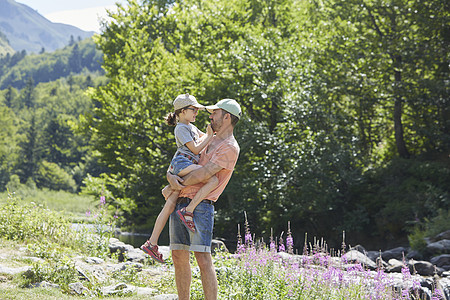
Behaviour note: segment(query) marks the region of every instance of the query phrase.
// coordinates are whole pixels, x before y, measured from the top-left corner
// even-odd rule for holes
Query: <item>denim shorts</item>
[[[194,221],[196,228],[196,232],[194,233],[188,230],[176,214],[176,210],[180,209],[187,206],[187,203],[177,204],[174,212],[170,215],[169,226],[170,250],[185,250],[197,252],[211,252],[212,235],[214,222],[214,205],[202,202],[194,209]]]
[[[186,157],[181,155],[176,155],[172,160],[169,167],[169,172],[174,175],[178,175],[179,172],[189,166],[195,163]]]

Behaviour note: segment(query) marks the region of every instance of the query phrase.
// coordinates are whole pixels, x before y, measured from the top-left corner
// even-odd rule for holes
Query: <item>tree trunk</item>
[[[405,143],[403,133],[403,127],[401,117],[402,119],[402,102],[401,95],[395,95],[394,112],[393,116],[394,120],[394,127],[396,144],[398,153],[399,153],[400,157],[405,158],[409,158],[410,156]],[[401,56],[395,56],[395,64],[397,67],[395,71],[395,82],[398,87],[402,81],[401,71],[398,70],[401,64]]]

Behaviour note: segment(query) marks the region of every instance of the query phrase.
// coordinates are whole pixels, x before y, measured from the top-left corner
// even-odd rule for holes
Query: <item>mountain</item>
[[[74,26],[57,23],[53,23],[31,8],[25,5],[12,0],[0,0],[0,29],[6,36],[12,48],[16,51],[26,50],[28,52],[39,53],[44,47],[45,51],[50,51],[50,52],[63,47],[68,44],[72,37],[76,38],[80,37],[82,39],[92,36],[95,32],[86,32]]]
[[[1,57],[8,54],[12,54],[15,52],[12,47],[11,47],[7,38],[6,35],[2,34],[4,33],[0,31],[0,57]]]

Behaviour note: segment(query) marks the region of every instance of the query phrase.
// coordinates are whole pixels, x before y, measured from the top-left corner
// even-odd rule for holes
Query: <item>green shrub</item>
[[[69,243],[72,231],[70,222],[60,213],[51,211],[33,203],[19,204],[17,199],[14,195],[10,194],[7,203],[0,206],[0,236],[13,240],[24,240],[31,239],[37,240],[48,239],[52,241],[64,242]]]
[[[68,292],[69,290],[68,286],[70,283],[78,281],[78,272],[75,267],[74,262],[65,256],[57,260],[50,260],[39,262],[34,263],[31,269],[27,271],[22,274],[23,279],[22,286],[27,287],[33,284],[38,283],[45,281],[53,283],[59,285],[63,291]]]
[[[427,238],[431,238],[444,231],[449,230],[450,226],[450,210],[438,209],[438,215],[430,220],[426,219],[421,223],[416,225],[408,236],[408,238],[411,248],[418,251],[423,254],[425,254],[427,244],[425,240]]]
[[[46,187],[53,190],[63,190],[73,192],[75,192],[77,187],[75,181],[72,176],[63,169],[56,164],[51,162],[43,161],[39,164],[38,173],[37,171],[36,180],[39,187]]]

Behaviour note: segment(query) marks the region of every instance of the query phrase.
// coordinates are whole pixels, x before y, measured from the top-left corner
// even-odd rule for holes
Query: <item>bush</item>
[[[46,187],[53,190],[63,190],[71,192],[75,192],[77,187],[75,181],[73,177],[56,164],[51,162],[43,161],[39,164],[37,179],[37,183],[39,187]]]
[[[412,249],[416,250],[423,254],[426,254],[426,248],[427,244],[425,238],[432,238],[438,234],[445,231],[449,230],[450,226],[450,210],[438,209],[438,215],[430,220],[426,219],[422,222],[415,225],[408,237],[409,242]]]

